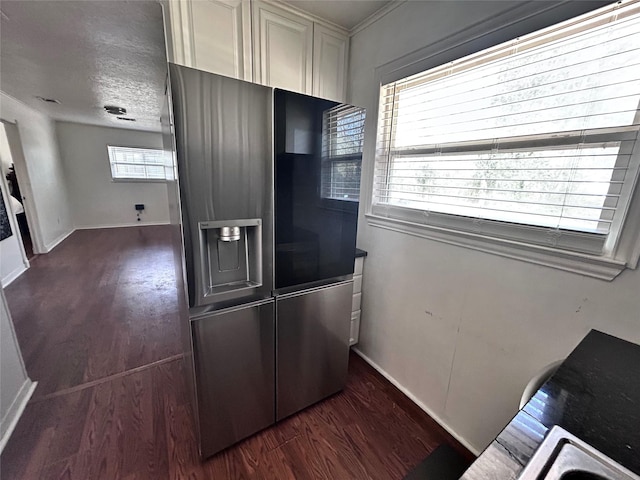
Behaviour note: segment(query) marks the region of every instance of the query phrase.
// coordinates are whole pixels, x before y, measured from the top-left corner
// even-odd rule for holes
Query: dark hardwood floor
[[[469,458],[473,457],[420,409],[354,353],[351,357],[348,383],[344,391],[252,437],[202,463],[198,458],[194,423],[184,380],[184,367],[179,344],[178,299],[170,230],[163,226],[75,232],[50,254],[36,257],[31,269],[5,290],[29,375],[40,383],[0,458],[0,478],[7,479],[275,479],[400,479],[441,443],[449,443]]]
[[[5,289],[17,336],[29,375],[39,383],[36,393],[38,397],[131,369],[181,353],[180,331],[178,321],[178,297],[170,226],[148,226],[141,227],[76,231],[50,253],[35,257],[29,269]]]

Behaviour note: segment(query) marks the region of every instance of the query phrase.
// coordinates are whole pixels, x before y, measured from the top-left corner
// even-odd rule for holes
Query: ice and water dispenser
[[[204,288],[203,295],[207,300],[215,301],[217,297],[227,297],[233,292],[256,288],[262,286],[262,219],[244,219],[240,220],[199,222],[200,237],[202,284]]]

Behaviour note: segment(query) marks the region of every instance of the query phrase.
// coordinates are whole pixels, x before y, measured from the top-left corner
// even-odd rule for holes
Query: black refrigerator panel
[[[274,102],[275,154],[275,289],[282,289],[322,281],[353,274],[357,224],[364,113],[363,109],[339,103],[276,89]]]

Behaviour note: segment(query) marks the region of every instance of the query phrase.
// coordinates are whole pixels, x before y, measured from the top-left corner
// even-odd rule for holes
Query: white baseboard
[[[1,283],[3,287],[5,287],[9,285],[23,273],[27,270],[28,266],[29,265],[22,264],[11,272],[1,279]]]
[[[352,347],[352,350],[383,376],[411,400],[434,420],[452,436],[466,448],[470,451],[477,457],[481,452],[481,450],[473,446],[442,419],[423,403],[411,392],[403,386],[387,372],[381,367],[362,352],[358,348]]]
[[[68,232],[63,234],[56,239],[52,242],[45,244],[45,252],[43,253],[48,253],[52,251],[52,250],[69,236],[76,230],[72,229]]]
[[[38,382],[33,382],[28,378],[27,378],[16,396],[8,410],[2,419],[0,426],[1,437],[0,438],[0,453],[2,452],[15,428],[28,402],[36,388]]]
[[[79,230],[102,229],[109,228],[136,227],[145,226],[151,226],[168,225],[171,223],[168,221],[164,222],[140,222],[130,223],[116,224],[94,225],[76,226],[75,229]]]

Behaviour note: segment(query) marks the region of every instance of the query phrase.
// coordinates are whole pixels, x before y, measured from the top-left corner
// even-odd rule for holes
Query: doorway
[[[10,139],[14,137],[19,140],[17,125],[2,121],[0,124],[0,169],[6,183],[7,189],[7,197],[6,202],[10,210],[15,216],[24,250],[24,255],[26,260],[30,260],[35,256],[32,235],[27,216],[27,208],[25,202],[24,190],[21,191],[21,185],[17,175],[15,162],[16,158],[14,154],[16,148],[12,143]]]

